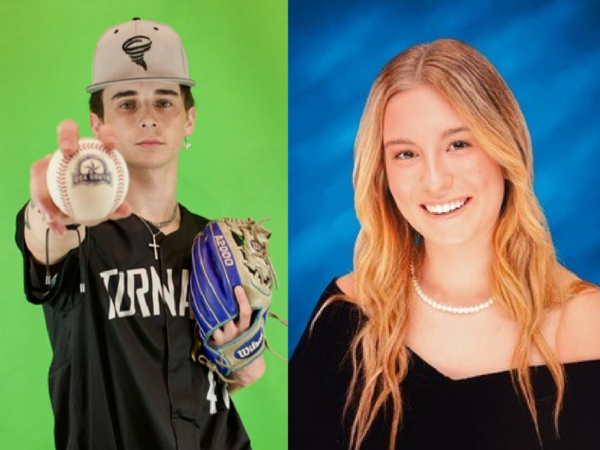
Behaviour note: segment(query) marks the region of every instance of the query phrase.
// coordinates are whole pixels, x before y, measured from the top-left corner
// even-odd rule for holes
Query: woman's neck
[[[491,268],[493,260],[493,248],[491,239],[487,242],[480,242],[469,245],[445,246],[432,244],[425,242],[425,253],[423,263],[418,273],[419,282],[427,295],[435,297],[447,304],[475,304],[487,300],[491,294]]]

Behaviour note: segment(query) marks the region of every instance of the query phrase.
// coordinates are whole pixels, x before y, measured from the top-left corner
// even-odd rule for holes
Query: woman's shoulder
[[[360,311],[354,299],[354,275],[351,273],[333,279],[323,292],[315,309],[313,319],[323,317],[336,317],[341,320],[356,319],[361,316]]]
[[[362,325],[364,318],[357,306],[350,299],[345,282],[346,276],[333,279],[325,289],[316,305],[292,357],[289,368],[297,368],[299,361],[311,360],[315,358],[322,360],[328,360],[335,365],[344,359],[356,333]]]
[[[600,289],[591,286],[569,299],[560,307],[556,329],[556,352],[561,362],[567,363],[600,359]]]
[[[325,289],[315,307],[307,325],[303,338],[307,338],[312,341],[319,340],[330,340],[336,342],[343,342],[351,340],[357,329],[362,325],[364,317],[352,299],[352,291],[350,291],[348,281],[353,279],[353,277],[345,276],[334,278]]]
[[[340,292],[349,298],[354,298],[355,290],[355,276],[352,272],[335,279],[336,286],[340,291]]]

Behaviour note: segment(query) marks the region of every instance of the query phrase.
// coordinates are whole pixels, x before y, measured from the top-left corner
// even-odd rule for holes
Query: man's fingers
[[[111,125],[103,124],[98,131],[98,135],[99,139],[103,144],[106,149],[110,151],[116,148],[117,144],[117,134],[115,129]]]
[[[247,296],[242,286],[236,286],[234,291],[239,307],[239,316],[237,321],[229,321],[222,327],[214,331],[212,337],[212,344],[216,346],[222,345],[233,340],[245,332],[249,327],[252,313]]]
[[[52,155],[47,155],[44,159],[34,162],[31,168],[31,178],[30,187],[32,200],[37,206],[44,216],[45,220],[54,220],[55,216],[59,215],[60,211],[53,202],[48,191],[46,178],[48,166]]]
[[[54,221],[56,222],[48,223],[48,228],[52,231],[57,235],[61,237],[65,236],[65,235],[67,231],[65,224],[61,221]]]
[[[250,306],[247,296],[242,286],[236,286],[234,290],[239,307],[239,317],[238,326],[240,333],[245,331],[249,328],[250,324],[251,316],[252,312]]]
[[[222,327],[214,332],[212,337],[214,341],[215,345],[219,346],[229,342],[233,340],[238,337],[240,333],[237,327],[233,321],[230,321]]]
[[[40,195],[42,196],[31,197],[34,205],[35,214],[42,214],[42,219],[51,230],[60,236],[63,236],[66,232],[65,220],[68,217],[56,207],[49,196]]]
[[[70,156],[78,150],[79,146],[79,127],[77,123],[68,119],[61,122],[57,128],[59,148],[66,156]],[[110,151],[116,148],[118,140],[116,131],[111,125],[103,124],[99,130],[98,137],[106,149]]]
[[[125,218],[131,215],[132,213],[132,208],[130,204],[126,201],[124,201],[109,217],[109,219],[113,220],[117,220]]]
[[[220,330],[222,329],[218,329],[213,332],[213,334],[211,338],[212,340],[211,345],[217,346],[221,345],[226,342],[224,339],[224,332]]]
[[[77,123],[72,120],[67,119],[63,121],[59,124],[57,129],[58,137],[58,141],[60,150],[67,156],[71,155],[77,151],[78,147],[79,131],[79,127]]]
[[[31,182],[30,186],[31,192],[31,198],[34,205],[35,213],[42,214],[43,219],[51,230],[62,236],[66,231],[64,223],[66,215],[59,210],[52,200],[47,187],[47,180],[46,176],[49,163],[52,155],[47,155],[44,159],[36,161],[31,168]]]
[[[232,341],[241,335],[247,329],[241,329],[239,325],[232,321],[230,321],[220,328],[214,331],[212,336],[213,344],[219,346],[227,343]]]

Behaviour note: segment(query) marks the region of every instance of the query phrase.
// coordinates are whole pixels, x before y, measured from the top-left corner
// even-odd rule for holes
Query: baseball
[[[124,202],[129,186],[129,176],[125,160],[117,150],[107,152],[100,141],[92,138],[84,138],[79,140],[79,150],[70,157],[65,157],[59,149],[52,156],[47,172],[47,186],[52,199],[56,206],[69,217],[79,221],[95,221],[105,218],[111,214]]]

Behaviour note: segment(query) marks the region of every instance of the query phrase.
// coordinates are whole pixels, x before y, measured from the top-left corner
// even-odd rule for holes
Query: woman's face
[[[389,187],[398,208],[407,221],[422,235],[426,242],[441,245],[457,245],[491,237],[499,215],[504,195],[504,181],[501,168],[479,145],[470,131],[447,101],[432,88],[419,86],[395,95],[388,102],[384,116],[383,136],[385,165]]]

